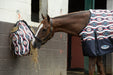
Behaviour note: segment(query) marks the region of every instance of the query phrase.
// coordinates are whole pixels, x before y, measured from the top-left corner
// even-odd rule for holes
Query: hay
[[[10,33],[12,33],[18,30],[19,27],[17,26],[12,28]]]
[[[33,47],[32,43],[30,43],[30,55],[32,56],[32,60],[33,60],[35,64],[38,64],[38,49]]]
[[[33,47],[32,42],[31,40],[30,45],[30,55],[32,56],[32,60],[33,60],[35,64],[38,64],[38,49]],[[30,28],[33,33],[35,34],[35,32],[32,26]]]

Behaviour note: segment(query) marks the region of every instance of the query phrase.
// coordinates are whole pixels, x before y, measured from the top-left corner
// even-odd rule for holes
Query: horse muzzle
[[[35,37],[34,48],[36,48],[40,49],[40,48],[42,44],[42,42],[39,38]]]

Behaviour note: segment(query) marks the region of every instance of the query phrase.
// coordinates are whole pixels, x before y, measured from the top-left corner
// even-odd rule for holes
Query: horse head
[[[36,39],[36,43],[37,41],[36,45],[39,49],[40,47],[40,46],[44,44],[50,39],[51,39],[54,33],[52,23],[52,19],[50,19],[50,18],[47,14],[47,17],[46,17],[42,15],[42,17],[43,19],[38,27],[38,29],[35,35]]]

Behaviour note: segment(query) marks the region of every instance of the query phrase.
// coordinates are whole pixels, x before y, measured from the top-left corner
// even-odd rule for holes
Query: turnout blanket
[[[83,52],[84,56],[99,56],[109,53],[113,52],[113,10],[94,10],[90,9],[91,16],[88,24],[83,30],[80,34],[82,43]]]

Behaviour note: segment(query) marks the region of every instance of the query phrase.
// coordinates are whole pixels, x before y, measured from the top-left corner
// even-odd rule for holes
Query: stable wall
[[[32,22],[31,19],[31,0],[4,0],[0,1],[0,42],[0,75],[66,75],[67,73],[67,34],[63,33],[59,33],[55,34],[55,36],[46,44],[42,46],[42,48],[38,51],[39,53],[39,65],[35,65],[37,66],[35,68],[32,59],[31,61],[31,56],[16,57],[11,54],[11,50],[9,48],[9,33],[13,26],[16,22],[18,20],[17,17],[18,17],[16,11],[19,10],[21,14],[23,19],[30,25],[36,26],[35,27],[35,29],[37,29],[38,23]],[[42,13],[42,12],[46,14],[47,13],[51,16],[49,17],[54,17],[59,15],[66,14],[67,12],[68,4],[68,0],[49,0],[46,2],[43,1],[45,0],[40,0],[40,8],[39,12]],[[56,11],[53,10],[52,9],[52,8],[55,9]],[[57,5],[56,5],[55,1],[56,3],[57,1]],[[65,6],[66,7],[65,10],[64,9]],[[60,10],[61,8],[62,10],[61,12]],[[60,6],[58,5],[63,5],[61,6]],[[57,6],[58,6],[58,9],[57,9]],[[47,10],[45,9],[46,7],[47,9]],[[56,12],[57,10],[59,12]],[[46,3],[48,4],[43,4]],[[54,5],[56,6],[53,6]],[[52,14],[53,13],[55,14]],[[41,16],[40,17],[41,19]]]
[[[109,53],[111,54],[107,54],[106,57],[106,66],[105,64],[106,67],[105,72],[106,70],[106,74],[108,74],[113,75],[113,53]],[[113,3],[112,5],[113,1],[113,0],[107,0],[107,9],[109,10],[113,10]]]
[[[1,0],[0,3],[0,21],[10,22],[11,23],[15,23],[18,19],[17,10],[19,10],[23,18],[24,19],[28,22],[32,21],[31,20],[31,0]]]

